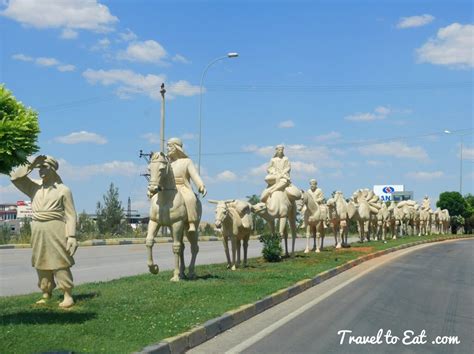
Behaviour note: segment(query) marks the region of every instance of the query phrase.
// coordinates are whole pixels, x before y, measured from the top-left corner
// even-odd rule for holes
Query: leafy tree
[[[90,233],[94,233],[96,229],[96,228],[95,224],[93,220],[84,210],[83,212],[79,214],[78,219],[77,227],[77,231],[82,234]]]
[[[252,220],[254,228],[254,232],[257,234],[261,234],[269,230],[268,226],[263,218],[258,215],[254,213],[252,213]],[[248,200],[246,201],[252,205],[254,205],[260,202],[260,198],[256,195],[254,194],[250,196],[247,196]]]
[[[15,167],[27,163],[27,157],[40,150],[36,144],[39,132],[38,115],[33,109],[25,107],[21,102],[17,101],[10,91],[5,88],[2,84],[0,90],[0,173],[7,174]]]
[[[466,202],[467,206],[465,216],[464,214],[465,220],[465,225],[464,223],[465,229],[465,233],[470,234],[473,232],[474,226],[474,195],[470,194],[467,194],[464,198]]]
[[[118,234],[120,233],[122,220],[124,217],[121,200],[120,202],[119,197],[119,192],[117,187],[115,187],[113,183],[111,183],[107,192],[103,197],[103,206],[99,201],[97,204],[97,208],[96,212],[97,216],[97,226],[101,234],[107,233]]]
[[[458,216],[456,215],[464,216],[467,210],[467,203],[466,201],[459,192],[444,192],[440,194],[439,199],[436,204],[436,206],[442,209],[448,209],[450,216]]]
[[[19,239],[19,242],[22,243],[30,243],[31,241],[31,224],[30,219],[26,218],[23,218],[21,224]]]

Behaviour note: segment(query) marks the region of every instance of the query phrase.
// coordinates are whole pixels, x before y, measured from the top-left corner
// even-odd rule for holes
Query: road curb
[[[212,319],[197,327],[173,337],[165,339],[158,343],[150,345],[142,349],[139,353],[168,354],[184,353],[185,351],[194,347],[233,327],[250,318],[292,297],[297,295],[311,287],[323,282],[349,269],[369,260],[403,249],[423,244],[468,238],[473,238],[469,236],[457,236],[455,237],[444,237],[432,240],[422,240],[390,248],[365,255],[323,272],[310,279],[304,279],[287,288],[278,291],[254,303],[240,306],[239,308],[226,312],[222,316]]]
[[[79,242],[79,247],[100,246],[130,245],[135,244],[145,244],[145,238],[136,238],[132,239],[100,239],[83,241]],[[0,245],[0,249],[12,249],[31,248],[31,244],[8,244],[4,245]],[[215,236],[201,236],[198,240],[199,242],[218,241],[222,241],[223,239],[219,237]],[[172,243],[173,239],[170,237],[166,238],[160,237],[155,239],[155,243]],[[249,240],[258,240],[260,236],[251,236]],[[297,238],[307,238],[304,236],[297,236]],[[185,242],[189,242],[186,239]]]

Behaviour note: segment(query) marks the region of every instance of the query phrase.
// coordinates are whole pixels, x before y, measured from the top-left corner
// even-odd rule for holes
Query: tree
[[[8,174],[14,167],[24,164],[28,162],[27,157],[40,150],[36,144],[39,132],[38,115],[33,109],[25,107],[21,102],[17,101],[10,91],[5,88],[2,84],[0,90],[0,173]]]
[[[439,199],[436,204],[436,206],[442,209],[447,209],[452,217],[458,215],[464,216],[467,210],[467,203],[466,201],[459,192],[444,192],[440,194]]]
[[[258,215],[254,213],[252,213],[252,219],[254,230],[256,234],[261,234],[265,232],[265,231],[268,227],[264,219]],[[246,201],[252,205],[254,205],[260,202],[260,198],[256,195],[254,194],[250,196],[247,196],[248,200]]]
[[[93,233],[96,231],[96,227],[91,217],[83,210],[83,212],[79,214],[78,218],[77,229],[78,233],[81,234]]]
[[[464,216],[468,210],[466,201],[459,192],[453,192],[444,192],[440,194],[439,199],[436,204],[436,206],[442,209],[447,209],[451,217],[451,230],[453,234],[456,234],[461,221],[461,219],[464,224]]]
[[[471,234],[474,228],[474,195],[470,194],[467,194],[464,198],[466,202],[467,206],[465,216],[464,214],[465,220],[465,233],[470,234]]]
[[[113,183],[111,183],[107,192],[103,197],[103,206],[99,201],[97,204],[97,208],[96,212],[97,216],[97,226],[101,234],[108,233],[116,234],[120,233],[122,220],[124,217],[121,200],[120,202],[119,197],[119,192],[117,187],[115,187]]]

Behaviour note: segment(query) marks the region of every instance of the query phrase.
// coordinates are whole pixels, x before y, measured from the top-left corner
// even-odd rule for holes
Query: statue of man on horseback
[[[198,192],[204,197],[207,193],[205,186],[192,161],[187,155],[184,150],[182,141],[178,138],[170,138],[167,143],[167,154],[169,159],[170,159],[177,190],[182,194],[187,209],[189,228],[188,232],[196,232],[195,224],[198,220],[197,205],[197,198],[192,189],[190,181],[192,181],[198,189]]]

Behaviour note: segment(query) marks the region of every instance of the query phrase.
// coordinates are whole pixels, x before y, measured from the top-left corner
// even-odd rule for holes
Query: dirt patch
[[[337,249],[337,252],[357,252],[370,253],[374,251],[374,247],[353,247],[349,248],[343,248]]]

